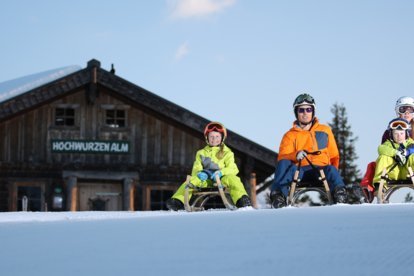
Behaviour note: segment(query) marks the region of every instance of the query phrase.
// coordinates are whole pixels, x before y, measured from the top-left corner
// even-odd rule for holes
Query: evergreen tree
[[[355,148],[355,143],[359,137],[354,137],[349,124],[348,121],[346,109],[344,105],[335,103],[331,109],[332,114],[333,113],[334,117],[332,121],[329,125],[331,127],[336,140],[339,151],[340,156],[339,171],[341,176],[346,184],[354,183],[359,182],[360,178],[360,172],[355,163],[358,158]]]

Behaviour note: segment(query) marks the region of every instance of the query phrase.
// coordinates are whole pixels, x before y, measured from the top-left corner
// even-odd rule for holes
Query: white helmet
[[[400,113],[400,112],[399,108],[403,106],[410,106],[414,108],[414,99],[411,97],[405,96],[403,96],[399,98],[396,103],[395,108],[396,115],[398,116],[402,113],[405,113],[403,112]]]

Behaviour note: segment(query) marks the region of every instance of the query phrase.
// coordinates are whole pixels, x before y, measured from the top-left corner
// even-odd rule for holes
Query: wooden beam
[[[135,200],[134,202],[135,196],[135,185],[130,185],[129,194],[129,211],[135,211]]]
[[[257,204],[256,189],[256,173],[251,173],[250,176],[250,195],[252,206],[255,208],[257,208]]]
[[[148,211],[151,210],[151,187],[150,185],[146,185],[143,189],[144,194],[143,197],[143,207],[144,211]]]
[[[123,209],[126,210],[130,211],[134,211],[134,196],[135,190],[134,179],[130,178],[126,178],[123,182]]]
[[[73,212],[77,211],[78,207],[77,205],[79,204],[77,204],[78,198],[78,188],[77,186],[73,186],[71,190],[71,206],[70,210]]]
[[[78,191],[77,178],[73,176],[66,178],[67,184],[67,201],[69,205],[69,210],[74,212],[78,210]]]

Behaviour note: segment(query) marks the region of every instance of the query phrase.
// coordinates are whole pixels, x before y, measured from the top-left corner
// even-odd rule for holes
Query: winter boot
[[[338,203],[347,203],[347,193],[345,187],[336,187],[333,194],[335,202]]]
[[[181,201],[174,198],[171,198],[166,201],[166,207],[170,210],[175,211],[182,210],[184,209],[184,205]]]
[[[287,205],[285,197],[282,192],[278,190],[275,190],[271,192],[270,196],[272,208],[276,208],[274,209],[280,208],[288,206]]]
[[[364,194],[367,201],[367,203],[372,203],[372,201],[374,200],[375,194],[374,196],[374,191],[372,191],[368,188],[367,187],[363,187],[362,190]]]
[[[360,204],[364,203],[368,203],[368,201],[362,189],[359,184],[355,183],[354,184],[350,184],[346,185],[347,193],[348,191],[348,202],[352,204],[356,203],[360,203]]]
[[[248,196],[244,195],[238,200],[237,199],[236,207],[239,208],[247,207],[251,206],[251,202]]]

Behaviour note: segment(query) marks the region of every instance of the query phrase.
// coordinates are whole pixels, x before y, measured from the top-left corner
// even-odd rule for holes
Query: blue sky
[[[315,97],[317,104],[317,115],[322,123],[332,121],[331,107],[335,103],[345,104],[352,130],[358,139],[356,146],[359,158],[356,162],[363,172],[366,164],[376,158],[376,150],[388,122],[395,116],[394,105],[398,97],[405,95],[414,96],[414,16],[414,1],[353,0],[341,1],[210,0],[90,1],[27,1],[2,1],[0,12],[1,52],[0,82],[43,71],[70,65],[86,66],[87,61],[93,58],[100,60],[102,67],[108,70],[113,62],[118,75],[208,119],[221,121],[230,129],[277,152],[282,135],[290,128],[293,121],[292,102],[299,93],[307,92]]]

